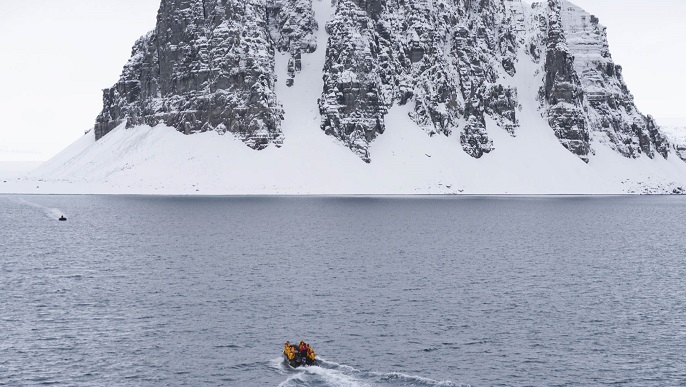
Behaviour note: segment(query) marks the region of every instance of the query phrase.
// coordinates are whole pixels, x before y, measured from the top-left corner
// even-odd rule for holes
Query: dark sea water
[[[398,197],[256,197],[0,196],[0,385],[153,386],[569,386],[611,385],[634,386],[686,386],[686,197]],[[293,370],[283,364],[280,357],[284,340],[310,342],[322,360],[321,366]],[[62,213],[69,221],[56,221]]]

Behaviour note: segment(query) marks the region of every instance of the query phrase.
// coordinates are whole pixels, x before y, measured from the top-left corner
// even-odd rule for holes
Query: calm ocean
[[[162,197],[130,196],[0,196],[0,385],[137,386],[581,386],[600,385],[647,386],[686,386],[686,197]],[[293,370],[284,365],[280,357],[284,340],[310,342],[322,360],[321,366]],[[63,213],[69,221],[56,221]]]

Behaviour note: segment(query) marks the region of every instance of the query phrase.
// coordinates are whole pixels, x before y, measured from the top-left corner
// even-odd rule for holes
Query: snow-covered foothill
[[[395,129],[373,143],[374,161],[368,164],[317,129],[316,120],[286,127],[293,136],[280,147],[255,152],[234,136],[209,132],[188,136],[166,126],[125,128],[123,124],[97,143],[90,134],[25,178],[4,183],[3,192],[32,193],[99,193],[237,195],[252,194],[376,194],[590,194],[667,193],[681,192],[686,185],[686,164],[678,158],[625,158],[603,143],[594,143],[596,153],[587,164],[561,146],[541,116],[524,116],[521,134],[513,137],[496,127],[492,120],[487,123],[488,133],[492,135],[498,151],[486,158],[476,159],[454,148],[460,143],[455,137],[427,136],[422,129],[407,120],[408,108],[400,107],[389,111],[388,124]]]

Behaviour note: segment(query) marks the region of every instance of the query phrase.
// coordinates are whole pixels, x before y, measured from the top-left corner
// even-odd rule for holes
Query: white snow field
[[[25,175],[32,170],[38,167],[42,163],[35,161],[4,161],[0,160],[0,182],[10,179],[16,178]]]
[[[0,182],[0,192],[13,193],[193,194],[212,195],[328,194],[332,195],[453,194],[590,194],[670,193],[686,188],[686,165],[673,150],[667,160],[658,155],[653,159],[643,156],[636,159],[625,158],[598,139],[594,139],[592,146],[595,151],[588,165],[563,147],[538,109],[537,93],[542,82],[540,68],[524,52],[520,53],[516,76],[508,81],[517,87],[521,108],[518,112],[521,126],[513,138],[493,121],[487,122],[488,136],[493,139],[495,150],[479,159],[472,158],[462,150],[458,134],[430,136],[408,118],[411,105],[393,107],[386,118],[386,131],[371,145],[370,152],[372,162],[368,165],[347,148],[321,130],[318,101],[324,84],[320,72],[324,65],[326,33],[323,27],[333,10],[327,1],[314,1],[315,13],[319,23],[318,48],[313,54],[303,55],[303,68],[292,87],[285,86],[287,57],[277,55],[276,66],[279,80],[276,91],[286,113],[282,128],[285,139],[282,148],[270,147],[261,151],[252,150],[230,134],[221,135],[215,132],[186,135],[166,126],[125,128],[123,124],[95,143],[93,131],[26,176]]]
[[[261,151],[252,150],[230,134],[222,135],[210,132],[187,136],[167,126],[125,128],[121,126],[96,143],[91,132],[25,177],[0,184],[0,191],[10,193],[194,194],[217,195],[271,194],[589,194],[670,193],[679,187],[686,187],[686,164],[672,152],[666,161],[663,157],[630,159],[625,158],[603,144],[594,143],[595,154],[587,165],[563,147],[538,113],[522,115],[522,125],[517,137],[512,137],[489,121],[489,132],[497,150],[477,160],[463,152],[458,137],[430,136],[406,119],[408,111],[405,107],[393,108],[387,118],[388,130],[371,146],[372,164],[366,164],[353,153],[320,130],[317,111],[313,104],[311,114],[286,119],[284,126],[286,140],[281,148],[271,147]],[[297,83],[293,88],[286,90],[292,99],[283,99],[297,104],[312,96],[305,81]]]

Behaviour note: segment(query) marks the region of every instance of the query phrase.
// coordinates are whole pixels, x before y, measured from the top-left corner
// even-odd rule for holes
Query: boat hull
[[[293,368],[297,368],[305,365],[310,366],[317,365],[317,363],[316,359],[314,360],[307,358],[307,356],[300,356],[297,352],[296,355],[293,359],[289,359],[287,355],[283,352],[283,356],[286,363]]]

